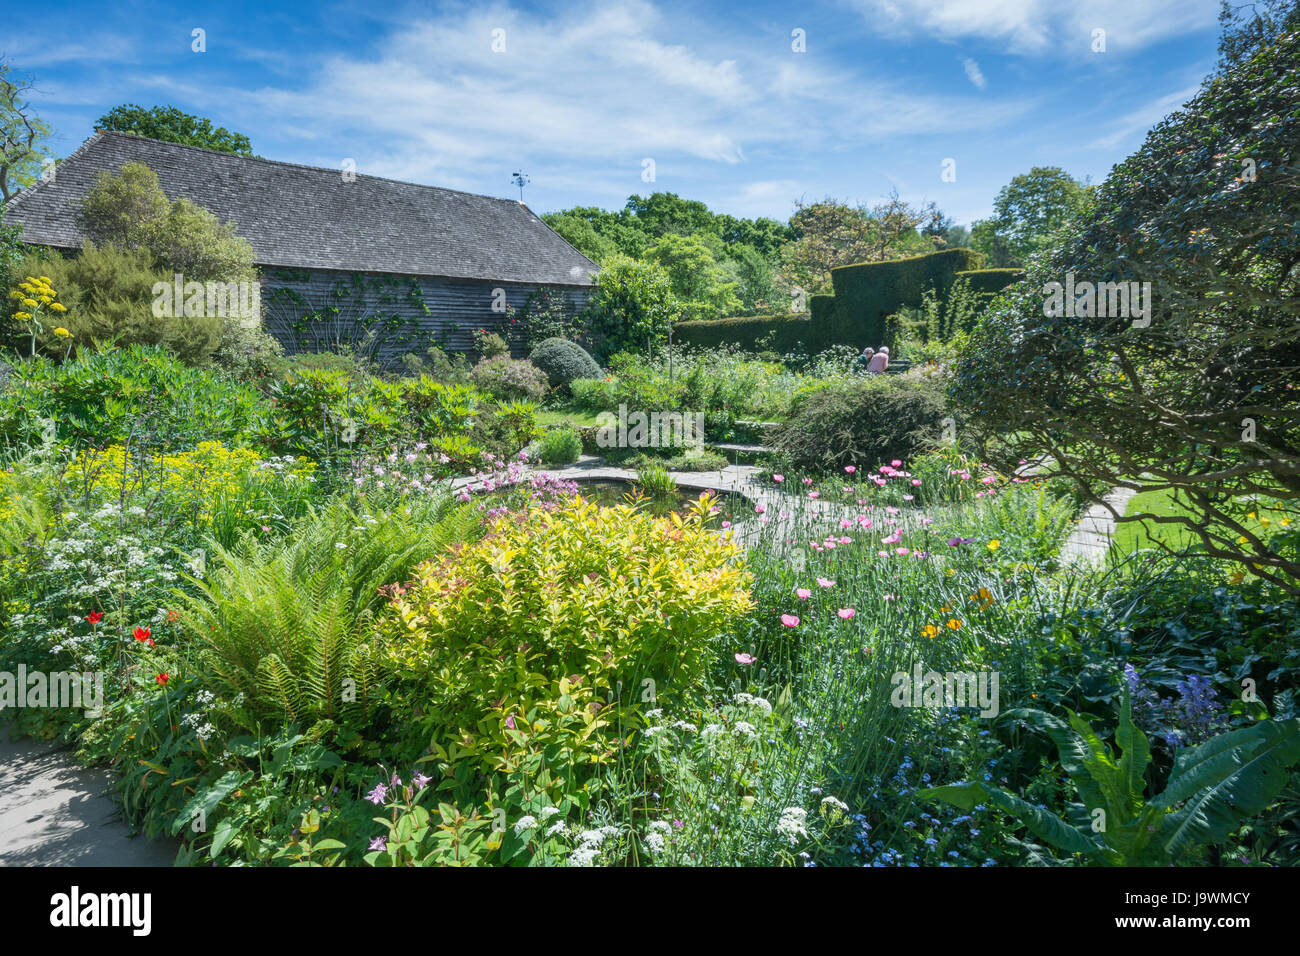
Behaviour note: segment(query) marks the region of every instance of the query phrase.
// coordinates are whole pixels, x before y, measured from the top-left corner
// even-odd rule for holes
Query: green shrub
[[[886,318],[905,306],[919,306],[926,289],[944,290],[950,285],[956,272],[980,268],[981,255],[968,249],[952,249],[907,258],[839,267],[830,271],[835,292],[834,340],[860,348],[891,343]]]
[[[40,444],[45,433],[80,446],[102,447],[113,442],[147,440],[158,448],[189,448],[205,440],[221,441],[231,448],[257,444],[270,416],[258,392],[217,370],[193,368],[159,348],[135,345],[125,349],[111,348],[79,355],[75,360],[57,364],[42,358],[17,364],[0,396],[0,441],[18,446]]]
[[[549,386],[546,373],[528,361],[511,359],[507,354],[481,360],[469,374],[470,382],[476,387],[496,398],[506,400],[525,399],[537,402],[546,395]]]
[[[704,687],[714,634],[750,608],[748,575],[736,565],[739,547],[705,527],[707,505],[678,525],[621,507],[603,508],[575,499],[553,511],[539,509],[498,522],[487,537],[442,560],[423,564],[376,629],[375,654],[395,679],[392,694],[395,726],[409,727],[415,745],[456,751],[482,771],[510,769],[527,752],[556,743],[554,754],[581,774],[613,757],[623,709],[659,707],[659,699],[689,700]],[[576,712],[588,715],[570,735],[557,715]],[[572,781],[569,792],[580,790],[582,781]]]
[[[173,277],[147,249],[124,249],[110,245],[98,247],[88,242],[79,254],[68,258],[50,250],[33,251],[12,266],[10,285],[28,275],[48,277],[66,309],[57,322],[71,334],[67,339],[56,337],[48,327],[38,339],[38,345],[47,352],[63,357],[69,344],[80,350],[111,342],[121,346],[139,345],[162,346],[189,364],[205,364],[222,340],[224,324],[222,317],[155,317],[152,310],[154,300],[153,287],[156,282],[172,283]]]
[[[598,378],[601,372],[600,367],[588,353],[578,344],[563,338],[549,338],[538,344],[532,351],[530,358],[532,362],[546,373],[553,388],[562,388],[567,389],[572,381],[579,378]]]
[[[542,462],[549,465],[569,464],[578,460],[582,451],[582,439],[577,430],[568,427],[550,429],[542,437],[537,453]]]
[[[788,419],[772,431],[772,445],[797,465],[818,470],[837,470],[845,465],[870,466],[896,459],[909,460],[931,445],[937,438],[945,412],[944,382],[938,378],[908,374],[839,380],[797,396]]]
[[[489,359],[504,356],[508,357],[510,353],[510,348],[504,337],[496,333],[490,333],[483,329],[477,329],[473,333],[474,348],[480,359]]]

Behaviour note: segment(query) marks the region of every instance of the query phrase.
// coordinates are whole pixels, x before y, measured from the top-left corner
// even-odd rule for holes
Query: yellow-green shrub
[[[487,537],[446,558],[419,566],[415,582],[395,595],[389,615],[380,622],[376,636],[379,654],[396,680],[394,709],[434,746],[476,757],[490,769],[511,770],[522,750],[535,750],[538,742],[573,724],[558,718],[576,703],[601,719],[585,721],[577,733],[564,732],[565,762],[577,766],[602,761],[616,745],[611,729],[620,725],[621,710],[665,697],[682,698],[703,687],[713,638],[735,617],[751,609],[750,576],[738,563],[738,546],[707,527],[707,498],[687,517],[654,518],[628,507],[600,508],[577,498],[554,511],[540,510],[499,522]]]

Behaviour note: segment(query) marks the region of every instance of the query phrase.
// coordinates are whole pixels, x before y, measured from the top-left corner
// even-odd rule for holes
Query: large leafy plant
[[[1113,749],[1101,740],[1089,722],[1070,711],[1068,722],[1033,708],[1008,711],[1006,719],[1023,719],[1044,731],[1056,745],[1061,763],[1083,802],[1069,805],[1070,820],[979,780],[918,791],[918,796],[947,802],[967,811],[987,801],[1021,820],[1031,833],[1061,851],[1082,855],[1088,863],[1116,865],[1167,865],[1206,846],[1225,842],[1237,828],[1267,808],[1281,793],[1289,779],[1289,769],[1300,761],[1300,719],[1268,720],[1218,736],[1179,753],[1163,792],[1148,797],[1145,775],[1152,756],[1148,739],[1132,722],[1130,701],[1124,698]]]

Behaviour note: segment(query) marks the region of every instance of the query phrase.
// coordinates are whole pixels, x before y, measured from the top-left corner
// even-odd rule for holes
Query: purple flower
[[[423,789],[429,782],[431,778],[417,771],[414,776],[412,781],[417,791]]]
[[[377,851],[382,852],[386,851],[386,837],[380,836],[373,839],[370,843],[368,849],[372,851]]]
[[[381,805],[385,800],[387,793],[387,788],[385,784],[380,783],[364,798],[376,805]]]

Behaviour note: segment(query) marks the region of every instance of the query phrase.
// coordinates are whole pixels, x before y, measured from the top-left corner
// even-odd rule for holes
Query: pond
[[[601,506],[615,506],[629,503],[625,496],[630,495],[635,483],[615,480],[579,481],[579,493],[587,500]],[[663,516],[673,513],[685,513],[687,506],[698,500],[702,491],[682,488],[677,488],[673,494],[651,497],[643,507],[646,512],[656,516]],[[736,494],[716,493],[715,505],[719,510],[718,519],[737,525],[754,514],[753,505],[743,496]]]

